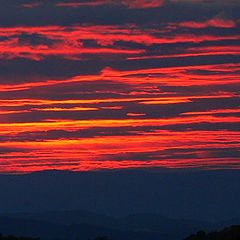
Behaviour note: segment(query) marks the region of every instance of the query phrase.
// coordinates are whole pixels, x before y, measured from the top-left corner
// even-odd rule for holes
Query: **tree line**
[[[233,226],[222,229],[224,230],[213,232],[207,233],[203,231],[199,231],[195,234],[193,234],[184,239],[185,240],[240,240],[240,225],[235,225],[237,226]]]

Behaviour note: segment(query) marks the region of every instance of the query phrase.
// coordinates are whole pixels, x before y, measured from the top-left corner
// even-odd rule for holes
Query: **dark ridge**
[[[193,234],[184,239],[185,240],[239,240],[240,238],[240,225],[234,225],[236,226],[227,227],[220,231],[218,231],[207,233],[204,231],[199,231],[195,234]]]

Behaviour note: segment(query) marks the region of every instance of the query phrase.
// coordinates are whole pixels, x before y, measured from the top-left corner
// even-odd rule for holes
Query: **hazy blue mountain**
[[[14,218],[0,217],[0,232],[6,235],[11,234],[18,236],[22,236],[39,237],[42,239],[93,239],[98,236],[107,236],[110,238],[118,240],[124,239],[133,240],[141,239],[143,240],[166,239],[177,239],[178,235],[177,233],[169,232],[170,233],[156,231],[146,230],[145,229],[137,231],[135,230],[130,231],[124,230],[112,229],[108,227],[90,225],[88,224],[73,224],[69,225],[61,224],[57,224],[45,221],[29,220],[17,218],[15,220]]]
[[[202,229],[209,231],[220,229],[223,223],[219,222],[215,222],[199,221],[187,219],[173,219],[157,214],[133,214],[122,217],[111,217],[86,211],[78,210],[74,211],[57,211],[34,213],[20,213],[10,214],[7,216],[0,216],[0,232],[7,234],[13,234],[19,236],[41,237],[43,239],[76,239],[77,237],[80,239],[89,239],[105,235],[117,240],[124,239],[134,240],[141,239],[145,240],[164,239],[182,239],[190,234]],[[236,219],[228,222],[229,225],[237,224]]]
[[[102,227],[108,229],[132,232],[153,232],[157,234],[167,235],[171,235],[171,237],[175,237],[184,236],[201,228],[208,229],[212,229],[217,226],[212,223],[200,221],[187,220],[179,219],[173,219],[165,217],[161,215],[153,214],[133,214],[123,217],[109,217],[107,216],[84,211],[77,210],[75,211],[68,211],[32,213],[24,213],[10,214],[10,217],[16,220],[20,220],[37,222],[49,222],[52,224],[57,224],[70,226],[71,225],[87,225]]]
[[[50,222],[60,224],[69,224],[67,225],[76,224],[89,224],[103,226],[111,226],[114,224],[115,218],[107,216],[103,214],[99,214],[88,211],[80,210],[71,210],[67,211],[49,211],[45,212],[25,213],[27,212],[19,213],[8,214],[6,215],[13,218],[20,219],[37,220]]]
[[[106,235],[113,239],[140,240],[178,240],[200,230],[213,231],[229,225],[240,223],[240,211],[239,207],[240,197],[240,171],[222,170],[217,171],[175,170],[160,169],[156,170],[151,169],[147,170],[137,170],[82,172],[54,171],[39,172],[23,175],[0,175],[0,187],[1,191],[0,204],[0,233],[39,237],[43,239],[92,239],[99,235]]]
[[[239,206],[240,198],[240,171],[234,170],[203,171],[179,170],[164,170],[166,169],[154,170],[134,170],[112,171],[86,172],[75,173],[71,172],[49,171],[23,175],[0,175],[0,187],[1,191],[0,206],[0,212],[6,213],[13,212],[26,212],[55,211],[73,209],[82,209],[111,216],[123,216],[136,213],[147,213],[160,214],[174,218],[197,219],[210,221],[211,220],[222,220],[234,218],[240,218],[240,210]]]

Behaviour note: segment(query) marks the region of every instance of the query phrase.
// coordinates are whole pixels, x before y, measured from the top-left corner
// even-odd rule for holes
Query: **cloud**
[[[186,1],[103,0],[54,1],[36,1],[14,0],[1,2],[0,17],[0,131],[1,172],[12,172],[32,171],[52,168],[63,169],[82,170],[148,167],[190,168],[239,167],[239,95],[239,76],[240,68],[238,20],[239,16],[239,8],[235,1]]]
[[[163,44],[193,43],[211,42],[216,41],[238,40],[239,36],[234,34],[230,35],[205,33],[192,34],[175,32],[170,33],[165,30],[151,28],[146,30],[140,29],[135,25],[129,26],[107,26],[103,25],[97,26],[89,25],[87,26],[77,26],[69,27],[55,26],[0,28],[0,37],[3,37],[0,41],[0,51],[2,59],[6,59],[23,58],[38,61],[44,58],[54,56],[58,56],[63,58],[75,60],[97,58],[101,60],[107,56],[109,60],[129,58],[134,57],[143,56],[147,54],[148,48],[152,55],[154,49],[149,47],[155,44],[156,52],[165,48],[162,47]],[[193,28],[202,28],[209,25],[209,22],[205,23],[195,23],[183,22],[178,25]],[[218,23],[214,20],[215,26],[230,27],[225,21],[225,25]],[[195,48],[196,53],[198,53],[198,48]],[[231,49],[230,45],[228,49]]]
[[[21,7],[32,9],[32,8],[36,8],[42,5],[43,4],[39,1],[40,2],[33,2],[25,3],[21,4]]]
[[[24,151],[24,149],[16,148],[4,147],[0,147],[0,158],[2,154],[3,155],[11,153],[15,153]],[[8,165],[8,164],[7,162],[3,163],[5,162],[1,162],[0,165]]]
[[[182,3],[197,4],[219,5],[239,5],[239,1],[237,0],[228,0],[227,2],[224,0],[169,0],[172,2]]]
[[[156,8],[162,6],[164,2],[164,0],[123,0],[120,2],[130,8],[144,9],[145,8]]]
[[[131,9],[137,9],[154,8],[161,7],[164,2],[164,0],[116,0],[118,1],[112,0],[100,0],[96,1],[92,1],[74,2],[62,2],[56,3],[56,6],[61,7],[69,7],[74,8],[78,7],[87,6],[94,7],[104,5],[122,5],[127,7]]]
[[[195,21],[183,22],[179,23],[180,28],[181,27],[192,28],[205,28],[209,27],[222,28],[233,28],[237,26],[236,22],[232,20],[224,18],[219,17],[221,16],[217,16],[213,18],[202,22],[193,22]]]
[[[96,7],[97,6],[106,5],[112,2],[111,0],[96,0],[98,1],[94,0],[96,1],[84,1],[78,2],[80,1],[76,2],[72,1],[73,2],[67,1],[69,2],[58,2],[54,5],[58,7],[63,7],[76,8],[84,6]]]

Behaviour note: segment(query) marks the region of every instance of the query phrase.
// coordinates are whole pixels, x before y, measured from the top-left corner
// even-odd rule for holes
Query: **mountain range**
[[[93,239],[97,236],[107,236],[111,239],[142,240],[173,240],[182,239],[190,234],[200,230],[213,231],[234,224],[240,224],[240,211],[239,207],[240,197],[240,171],[234,170],[185,170],[163,169],[140,169],[136,170],[99,171],[89,172],[47,171],[16,175],[0,175],[0,187],[1,191],[0,204],[0,233],[20,236],[41,237],[41,239]]]
[[[0,232],[5,235],[12,234],[19,236],[39,237],[42,239],[94,239],[98,236],[107,236],[108,238],[117,240],[124,239],[135,240],[139,239],[141,240],[168,239],[173,240],[182,239],[192,233],[202,229],[209,231],[219,229],[225,226],[226,222],[215,222],[199,221],[187,219],[174,219],[156,214],[133,214],[122,217],[112,217],[81,210],[70,211],[54,211],[34,213],[15,213],[0,216]],[[240,219],[228,220],[228,224],[240,224]]]

